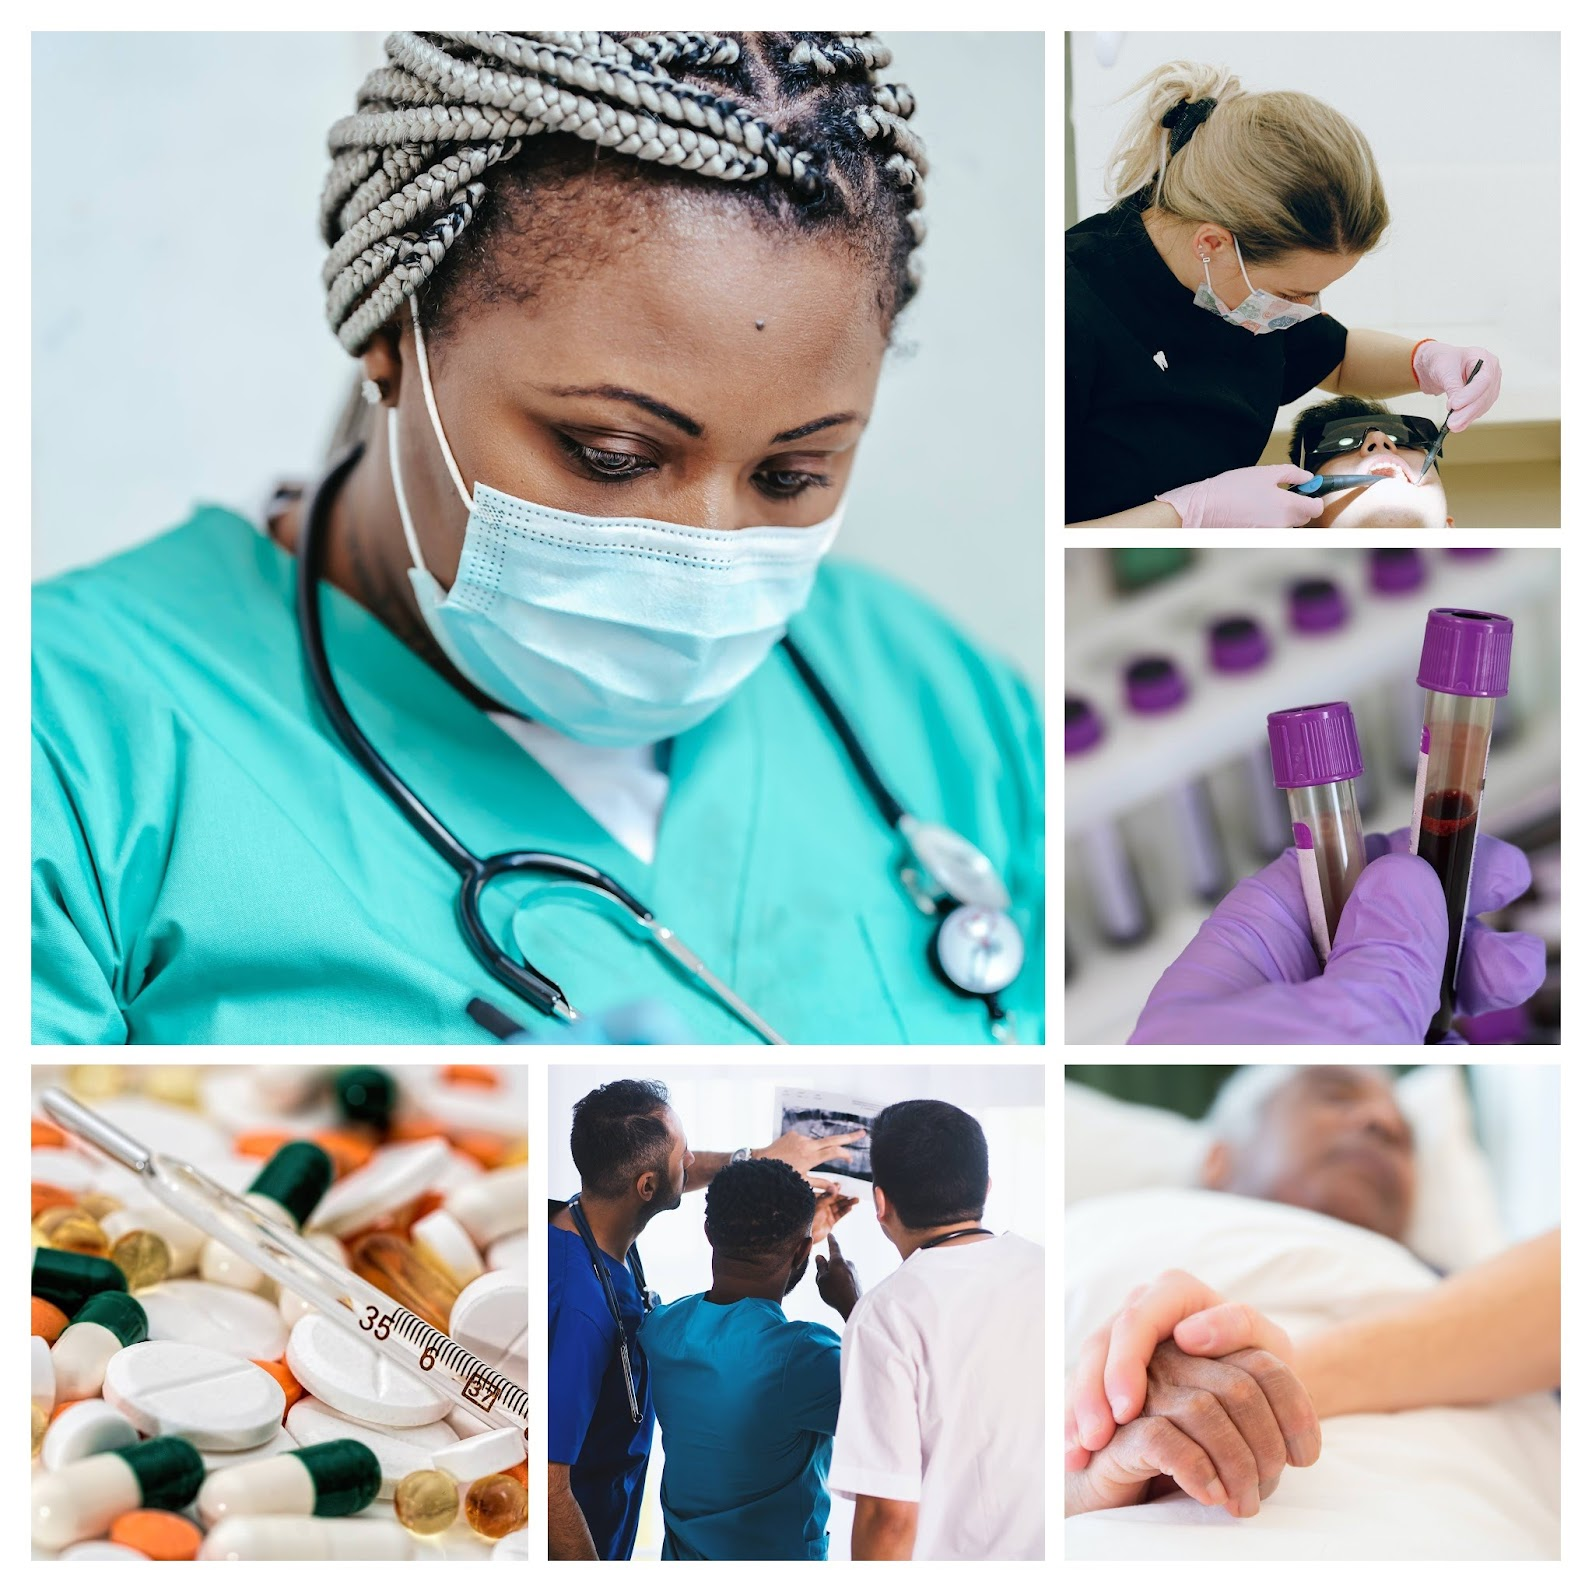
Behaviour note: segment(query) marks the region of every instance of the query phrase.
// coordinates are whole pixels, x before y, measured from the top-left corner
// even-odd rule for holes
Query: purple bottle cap
[[[1425,570],[1420,550],[1413,549],[1374,549],[1369,552],[1370,581],[1373,591],[1384,594],[1400,594],[1416,589],[1425,582]]]
[[[1246,672],[1263,664],[1270,655],[1270,645],[1264,629],[1252,617],[1236,615],[1214,621],[1208,628],[1209,662],[1216,671],[1226,673]]]
[[[1495,698],[1507,696],[1513,625],[1507,616],[1482,611],[1436,607],[1429,611],[1416,683],[1426,689],[1468,697]]]
[[[1180,705],[1188,696],[1187,682],[1174,660],[1164,655],[1146,655],[1132,661],[1123,669],[1127,704],[1136,713],[1153,713],[1167,711]]]
[[[1289,590],[1289,609],[1291,626],[1296,632],[1319,633],[1337,629],[1345,623],[1348,613],[1347,604],[1337,583],[1329,579],[1317,577],[1294,581]]]
[[[1105,730],[1104,723],[1088,701],[1080,697],[1066,696],[1064,707],[1065,741],[1065,756],[1070,757],[1090,749],[1104,738]]]
[[[1280,789],[1300,788],[1357,778],[1364,772],[1352,709],[1347,701],[1311,705],[1270,713],[1267,722],[1275,785]]]

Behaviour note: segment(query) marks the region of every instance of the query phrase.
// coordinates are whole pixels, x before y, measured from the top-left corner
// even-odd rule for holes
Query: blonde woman
[[[927,159],[885,46],[870,34],[397,33],[329,140],[332,162],[320,206],[327,322],[361,375],[366,403],[318,485],[280,491],[263,528],[219,507],[109,562],[50,582],[35,593],[33,1015],[38,1042],[451,1042],[516,1031],[556,1038],[898,1043],[1043,1039],[1040,720],[1024,685],[899,586],[828,559],[893,328],[915,292]],[[572,1024],[639,1003],[673,1015],[637,1028]]]
[[[1293,527],[1320,516],[1321,499],[1284,490],[1311,480],[1311,472],[1296,465],[1258,466],[1279,407],[1314,389],[1380,399],[1418,391],[1445,397],[1457,433],[1486,413],[1500,393],[1499,361],[1490,351],[1341,325],[1323,307],[1332,287],[1376,247],[1391,219],[1373,154],[1361,131],[1327,104],[1297,92],[1249,92],[1222,67],[1173,62],[1141,79],[1144,99],[1124,129],[1112,157],[1113,208],[1079,222],[1068,231],[1066,273],[1066,520],[1073,526],[1156,528]]]

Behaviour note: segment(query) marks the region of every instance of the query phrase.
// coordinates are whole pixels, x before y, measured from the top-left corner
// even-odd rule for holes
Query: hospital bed
[[[1296,1336],[1434,1286],[1440,1275],[1483,1259],[1509,1243],[1493,1170],[1474,1132],[1472,1069],[1437,1065],[1402,1069],[1400,1099],[1417,1141],[1417,1191],[1408,1247],[1310,1211],[1203,1190],[1197,1180],[1208,1137],[1198,1121],[1230,1067],[1068,1067],[1066,1071],[1066,1354],[1069,1373],[1081,1339],[1119,1309],[1129,1290],[1173,1266],[1185,1269],[1226,1296],[1253,1304]],[[1077,1516],[1066,1523],[1067,1557],[1114,1559],[1553,1559],[1559,1555],[1559,1408],[1554,1395],[1538,1394],[1486,1406],[1333,1417],[1323,1425],[1323,1456],[1313,1468],[1289,1469],[1255,1518],[1239,1521],[1177,1493],[1144,1505]]]

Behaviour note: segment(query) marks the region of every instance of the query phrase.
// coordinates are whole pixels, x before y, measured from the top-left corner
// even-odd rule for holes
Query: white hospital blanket
[[[1393,1414],[1341,1416],[1322,1423],[1322,1456],[1313,1468],[1289,1468],[1256,1517],[1241,1521],[1179,1494],[1136,1507],[1077,1515],[1065,1525],[1068,1559],[1558,1558],[1559,1551],[1559,1409],[1552,1395],[1539,1394],[1477,1408],[1437,1408]],[[1189,1272],[1225,1296],[1252,1304],[1295,1336],[1434,1286],[1438,1278],[1399,1245],[1363,1229],[1300,1209],[1206,1191],[1168,1189],[1107,1196],[1078,1203],[1068,1211],[1066,1242],[1066,1339],[1069,1372],[1081,1339],[1117,1311],[1132,1288],[1175,1266]]]

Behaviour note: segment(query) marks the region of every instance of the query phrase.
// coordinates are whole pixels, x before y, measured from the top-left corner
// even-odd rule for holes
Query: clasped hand
[[[1065,1423],[1066,1514],[1138,1504],[1175,1490],[1241,1518],[1253,1516],[1279,1483],[1285,1464],[1310,1465],[1320,1456],[1320,1426],[1308,1394],[1290,1366],[1292,1345],[1279,1327],[1245,1306],[1229,1304],[1188,1274],[1174,1271],[1132,1293],[1120,1314],[1086,1339],[1068,1387]]]

